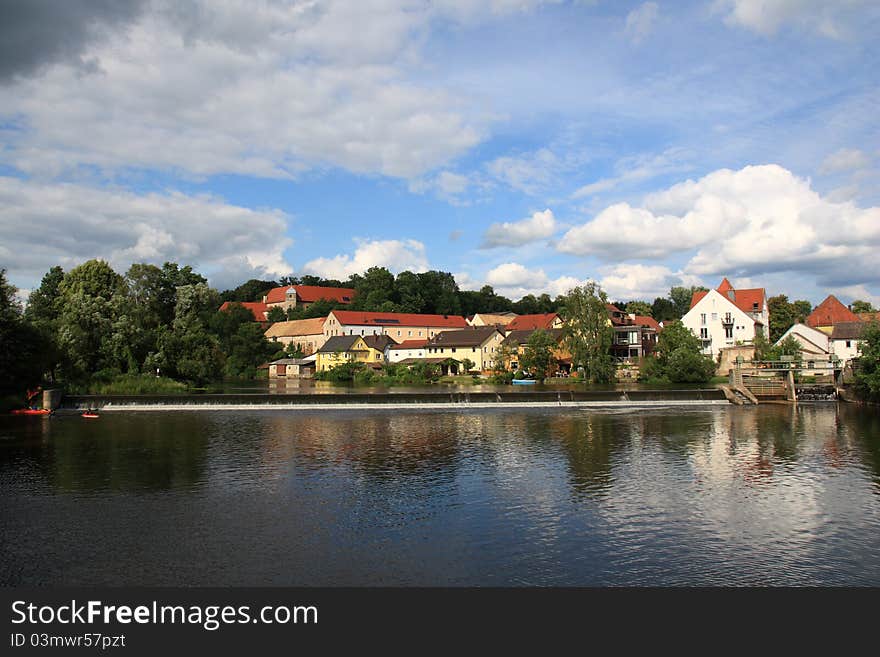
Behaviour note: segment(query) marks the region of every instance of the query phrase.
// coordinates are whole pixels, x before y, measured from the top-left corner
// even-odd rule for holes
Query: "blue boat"
[[[515,385],[534,385],[537,381],[533,379],[513,379],[512,382]]]

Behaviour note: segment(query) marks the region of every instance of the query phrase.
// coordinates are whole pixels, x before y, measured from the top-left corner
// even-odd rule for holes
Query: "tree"
[[[861,300],[856,300],[852,302],[851,308],[852,312],[857,314],[860,313],[866,313],[877,312],[870,302],[865,301]]]
[[[232,290],[226,290],[220,295],[221,301],[257,302],[262,301],[263,296],[271,289],[280,286],[276,281],[266,280],[251,279]]]
[[[6,281],[6,269],[0,269],[0,393],[22,392],[27,388],[39,383],[46,366],[45,357],[45,344],[43,335],[23,319],[20,303],[16,299],[17,289]]]
[[[780,339],[796,322],[796,309],[790,304],[786,295],[783,294],[768,298],[768,306],[770,322],[769,333],[769,338],[770,342],[774,343]]]
[[[393,300],[394,294],[394,277],[389,270],[383,267],[371,267],[362,275],[354,275],[349,279],[357,293],[351,305],[352,310],[359,310],[372,311],[384,303]]]
[[[287,315],[281,307],[277,306],[272,306],[267,313],[267,317],[268,321],[273,322],[285,321],[287,319]]]
[[[880,400],[880,324],[872,322],[865,326],[861,336],[860,356],[854,369],[855,389],[857,395],[863,399],[876,401]]]
[[[24,316],[26,320],[34,324],[41,324],[54,327],[60,313],[59,302],[59,289],[65,273],[61,267],[55,265],[44,276],[39,287],[29,295],[27,305]]]
[[[564,332],[565,345],[572,356],[572,367],[584,367],[585,378],[595,383],[607,383],[613,380],[615,371],[610,352],[613,336],[613,330],[610,324],[606,307],[607,295],[596,282],[588,282],[585,286],[573,288],[564,298],[564,307],[561,312],[566,320]]]
[[[423,312],[434,314],[449,314],[456,315],[461,314],[461,303],[458,295],[459,291],[457,283],[451,273],[433,270],[417,274],[420,284],[424,301]]]
[[[544,330],[538,329],[532,333],[527,342],[521,360],[520,367],[533,374],[537,380],[542,380],[549,376],[556,361],[554,351],[557,343],[551,334]]]
[[[656,297],[651,307],[652,311],[651,316],[659,322],[665,322],[676,319],[676,309],[675,305],[671,300],[660,297]]]
[[[653,309],[652,305],[645,301],[635,300],[627,303],[625,307],[625,311],[630,314],[634,314],[642,316],[653,317]]]
[[[681,286],[673,286],[670,290],[668,297],[672,302],[674,306],[674,319],[680,319],[690,310],[691,302],[694,293],[698,291],[706,291],[707,288],[700,286],[683,287]]]
[[[475,367],[476,363],[468,358],[464,358],[461,362],[462,371],[465,375],[468,373]]]
[[[702,354],[700,340],[678,320],[668,324],[659,335],[654,357],[646,359],[642,377],[666,379],[674,383],[697,382],[705,382],[711,379],[715,371],[715,364],[711,357]]]

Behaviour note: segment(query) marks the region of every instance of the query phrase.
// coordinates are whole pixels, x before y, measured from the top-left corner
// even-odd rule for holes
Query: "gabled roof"
[[[292,289],[296,290],[297,300],[309,303],[324,299],[341,303],[350,303],[355,295],[355,289],[316,286],[295,285],[272,288],[266,295],[266,303],[271,304],[285,301],[287,290]]]
[[[651,328],[658,332],[662,330],[662,326],[653,317],[636,315],[634,321],[636,325]]]
[[[318,351],[320,353],[330,353],[350,351],[353,346],[362,336],[354,335],[335,336],[330,337]]]
[[[741,310],[746,313],[751,313],[757,311],[762,313],[766,300],[766,290],[762,288],[734,289],[729,280],[725,277],[719,286],[716,291],[723,297],[735,305]],[[706,296],[707,291],[695,291],[692,296],[690,308],[692,309],[696,304]]]
[[[553,324],[558,318],[558,313],[548,313],[542,314],[520,315],[504,327],[508,331],[534,329],[540,328],[547,330],[552,328]]]
[[[853,313],[833,295],[829,295],[826,299],[815,308],[806,319],[805,323],[811,327],[826,326],[833,326],[839,323],[848,322],[859,322],[859,317]]]
[[[327,318],[323,318],[283,321],[274,323],[265,333],[267,338],[278,337],[292,337],[310,335],[317,335],[323,333],[323,324]]]
[[[509,332],[503,343],[510,346],[517,346],[526,344],[531,336],[538,329],[527,329],[523,330],[516,330]],[[556,340],[557,343],[561,341],[564,333],[562,329],[550,329],[546,331]]]
[[[866,312],[864,313],[857,313],[857,315],[861,321],[866,322],[880,321],[880,312]]]
[[[856,340],[860,338],[867,324],[860,321],[854,322],[842,322],[834,324],[831,335],[831,340]]]
[[[410,327],[466,328],[468,326],[463,316],[401,313],[388,313],[340,310],[335,310],[331,313],[342,325],[365,325],[395,327],[399,326]]]
[[[789,336],[795,335],[799,337],[802,341],[807,342],[823,353],[828,353],[829,349],[829,336],[821,331],[802,323],[797,323],[788,329],[779,339],[775,344],[778,345]]]
[[[255,321],[263,322],[268,321],[266,315],[268,308],[266,304],[259,302],[247,302],[227,301],[220,306],[219,311],[228,311],[231,306],[235,304],[240,305],[251,311],[254,317]]]
[[[392,338],[387,335],[374,335],[363,336],[363,339],[367,346],[373,349],[384,352],[385,348],[390,344],[392,345],[396,343]]]
[[[427,341],[425,338],[420,340],[406,340],[401,343],[397,344],[392,344],[390,349],[394,350],[398,350],[417,349],[424,348]]]
[[[496,326],[485,326],[483,327],[470,327],[466,329],[440,332],[426,342],[426,347],[471,347],[480,346],[496,333],[503,336]]]

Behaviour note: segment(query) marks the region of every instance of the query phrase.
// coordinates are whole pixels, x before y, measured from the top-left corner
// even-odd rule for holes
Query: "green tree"
[[[464,358],[461,362],[462,373],[467,374],[475,367],[476,363],[468,358]]]
[[[613,381],[615,371],[610,352],[613,336],[613,330],[610,326],[606,306],[608,297],[596,282],[588,282],[585,286],[573,288],[564,298],[564,306],[562,313],[565,320],[564,339],[565,345],[572,356],[573,368],[583,367],[586,379],[595,383],[607,383]]]
[[[556,362],[554,352],[557,342],[550,333],[541,329],[537,329],[530,336],[526,344],[521,360],[520,367],[529,372],[539,381],[549,377]]]
[[[642,316],[653,317],[653,309],[652,305],[645,301],[635,300],[627,303],[625,307],[625,312]]]
[[[862,342],[860,346],[860,356],[854,369],[855,391],[858,396],[865,400],[880,401],[880,324],[872,322],[865,326],[861,336]]]
[[[666,379],[673,383],[696,382],[706,382],[714,375],[715,364],[711,357],[702,354],[700,340],[686,327],[679,321],[673,321],[659,334],[654,357],[648,358],[645,362],[642,374],[644,378],[655,378]]]
[[[674,306],[674,319],[681,319],[690,309],[691,301],[694,293],[698,291],[706,291],[707,288],[700,286],[682,287],[684,286],[675,286],[670,289],[669,295],[668,295]]]
[[[33,291],[28,298],[27,307],[25,311],[25,319],[33,324],[42,324],[53,327],[56,325],[60,312],[60,286],[64,276],[64,271],[60,266],[54,266],[43,277],[40,287]]]
[[[770,342],[774,343],[780,339],[797,321],[797,312],[793,305],[789,303],[787,295],[783,294],[768,298],[768,306],[770,323],[769,338]]]
[[[870,302],[865,301],[861,300],[854,300],[851,306],[852,313],[866,313],[877,312]]]
[[[7,282],[5,269],[0,269],[0,395],[16,392],[24,392],[27,388],[39,383],[46,366],[46,348],[44,336],[29,323],[23,319],[21,306],[16,297],[17,289]]]
[[[671,300],[657,296],[651,306],[652,311],[651,316],[659,322],[665,322],[676,319],[676,306]]]
[[[268,321],[273,322],[285,321],[287,318],[287,314],[281,307],[277,306],[272,306],[267,313],[267,317]]]
[[[356,310],[373,311],[386,302],[393,302],[394,292],[394,277],[389,270],[383,267],[371,267],[362,275],[353,275],[350,280],[357,294],[351,305],[352,309]]]
[[[812,311],[812,306],[811,302],[804,300],[794,300],[792,304],[795,311],[796,319],[796,323],[803,323]]]
[[[279,286],[278,282],[269,280],[250,279],[233,290],[227,290],[220,294],[221,301],[258,302],[262,301],[263,296],[271,289]]]
[[[458,286],[452,274],[448,272],[432,270],[417,274],[420,284],[424,301],[423,312],[434,314],[447,314],[456,315],[461,314],[461,305]]]
[[[417,274],[410,271],[403,271],[398,274],[395,283],[395,297],[401,312],[414,313],[423,313],[426,304],[423,294],[422,283]]]

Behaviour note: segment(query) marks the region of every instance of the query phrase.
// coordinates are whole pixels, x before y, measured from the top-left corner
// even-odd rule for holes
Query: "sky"
[[[463,290],[489,285],[510,298],[546,292],[554,296],[588,280],[597,280],[614,300],[653,299],[678,284],[716,286],[725,275],[738,287],[757,287],[818,303],[828,294],[880,303],[880,5],[874,0],[699,0],[632,2],[604,0],[65,0],[0,1],[0,267],[25,296],[54,264],[69,269],[91,258],[103,258],[121,272],[134,262],[191,264],[221,290],[254,278],[309,274],[342,279],[376,265],[397,271],[451,271]]]

